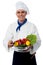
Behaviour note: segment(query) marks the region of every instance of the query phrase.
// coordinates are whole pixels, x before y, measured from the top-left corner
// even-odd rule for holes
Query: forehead
[[[20,9],[15,12],[19,12],[17,11],[21,12],[23,11],[26,12],[26,11],[22,9]]]

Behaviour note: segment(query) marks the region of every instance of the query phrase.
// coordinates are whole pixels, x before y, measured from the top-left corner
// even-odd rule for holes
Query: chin
[[[22,22],[25,20],[20,20]]]
[[[21,20],[21,22],[25,20],[23,19],[19,19],[20,22]]]

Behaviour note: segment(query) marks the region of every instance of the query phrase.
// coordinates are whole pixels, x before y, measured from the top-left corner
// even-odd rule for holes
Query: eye
[[[19,14],[21,12],[18,11],[17,13]]]
[[[22,11],[22,13],[25,13],[25,11]]]

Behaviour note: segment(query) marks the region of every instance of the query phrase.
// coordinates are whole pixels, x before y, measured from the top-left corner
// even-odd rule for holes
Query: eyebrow
[[[20,11],[17,11],[17,13],[20,13]],[[21,11],[23,13],[27,11]]]

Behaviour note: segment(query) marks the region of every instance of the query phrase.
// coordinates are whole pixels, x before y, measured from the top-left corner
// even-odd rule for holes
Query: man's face
[[[24,21],[27,14],[27,12],[21,9],[20,9],[16,11],[16,16],[17,14],[18,19],[20,22]]]

